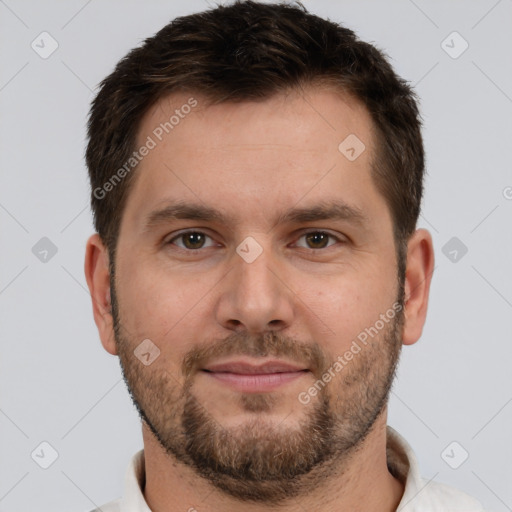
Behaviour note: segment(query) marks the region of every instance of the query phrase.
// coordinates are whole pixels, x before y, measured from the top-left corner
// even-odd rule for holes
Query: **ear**
[[[111,304],[108,251],[107,250],[98,234],[94,234],[87,240],[84,270],[92,301],[94,319],[97,326],[102,344],[106,351],[113,355],[117,354],[114,334],[113,321],[111,310]]]
[[[409,345],[413,344],[420,338],[426,318],[430,286],[434,267],[434,255],[432,239],[430,233],[425,229],[418,229],[410,238],[408,244],[406,273],[405,280],[405,321],[403,329],[403,345]]]

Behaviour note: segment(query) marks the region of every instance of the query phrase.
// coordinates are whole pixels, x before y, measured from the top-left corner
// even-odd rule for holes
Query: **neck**
[[[337,460],[336,466],[329,468],[321,467],[306,478],[304,493],[286,502],[282,502],[278,508],[283,512],[296,512],[306,510],[322,510],[322,512],[338,512],[342,510],[373,512],[395,512],[403,493],[403,485],[389,473],[386,457],[386,411],[384,410],[369,434],[342,468]],[[205,512],[235,512],[240,510],[241,502],[223,493],[195,473],[193,469],[175,460],[165,452],[144,423],[143,432],[146,479],[144,497],[152,512],[198,511]],[[274,504],[246,503],[242,505],[246,512],[265,512],[276,509]]]

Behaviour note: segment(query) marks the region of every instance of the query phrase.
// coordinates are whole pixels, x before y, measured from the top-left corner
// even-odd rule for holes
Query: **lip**
[[[214,364],[206,366],[204,370],[215,373],[220,372],[227,372],[237,374],[251,374],[256,375],[278,373],[298,372],[297,371],[307,370],[307,368],[278,360],[267,360],[263,362],[256,363],[252,363],[248,361],[240,360]]]
[[[309,373],[308,369],[303,367],[282,361],[276,360],[268,360],[262,363],[252,363],[248,361],[237,360],[233,361],[209,365],[201,370],[205,375],[234,389],[243,392],[249,393],[268,392],[276,389]]]

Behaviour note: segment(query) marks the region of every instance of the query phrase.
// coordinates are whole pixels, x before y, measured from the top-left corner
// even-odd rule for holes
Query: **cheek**
[[[124,272],[120,269],[117,275],[117,283],[116,287],[120,311],[120,317],[127,328],[133,336],[140,336],[157,339],[177,322],[181,312],[180,308],[184,307],[185,301],[175,290],[175,286],[170,286],[165,280],[157,279],[149,272],[142,270],[139,266],[137,270],[128,269]]]
[[[319,291],[317,279],[309,288],[306,281],[303,286],[300,297],[303,303],[302,312],[311,321],[310,330],[314,333],[322,333],[317,341],[335,358],[348,349],[352,342],[359,334],[378,320],[381,314],[386,312],[391,307],[395,300],[396,283],[387,278],[385,282],[379,280],[378,276],[384,273],[373,271],[373,272],[345,275],[330,279]]]
[[[204,321],[204,308],[208,303],[208,291],[214,287],[216,280],[204,274],[199,280],[179,272],[159,269],[153,269],[149,266],[138,265],[127,266],[119,269],[117,290],[120,307],[120,317],[133,339],[142,339],[149,338],[162,348],[170,344],[179,351],[181,347],[185,345],[190,334],[198,331],[200,322]]]

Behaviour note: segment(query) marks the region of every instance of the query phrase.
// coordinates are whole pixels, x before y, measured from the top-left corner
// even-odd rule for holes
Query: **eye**
[[[206,240],[208,239],[213,242],[213,240],[209,236],[202,232],[196,231],[189,231],[187,232],[183,232],[169,240],[167,243],[168,244],[176,245],[182,249],[189,250],[196,250],[205,248],[210,247],[214,245],[214,243],[210,243],[209,245],[205,245]],[[178,241],[182,244],[176,242]]]
[[[305,239],[306,246],[298,244],[297,245],[305,248],[314,250],[317,249],[322,249],[333,245],[336,241],[341,242],[339,238],[329,233],[322,231],[311,231],[304,234],[298,240]],[[333,239],[335,241],[333,243],[329,243],[329,239]]]
[[[189,251],[195,251],[215,246],[213,239],[205,233],[198,231],[187,231],[179,234],[168,240],[167,244],[174,245],[182,249]],[[296,245],[303,248],[313,250],[323,249],[331,246],[338,242],[343,242],[339,238],[325,231],[310,231],[300,236],[298,240],[305,239],[305,245],[298,243]]]

